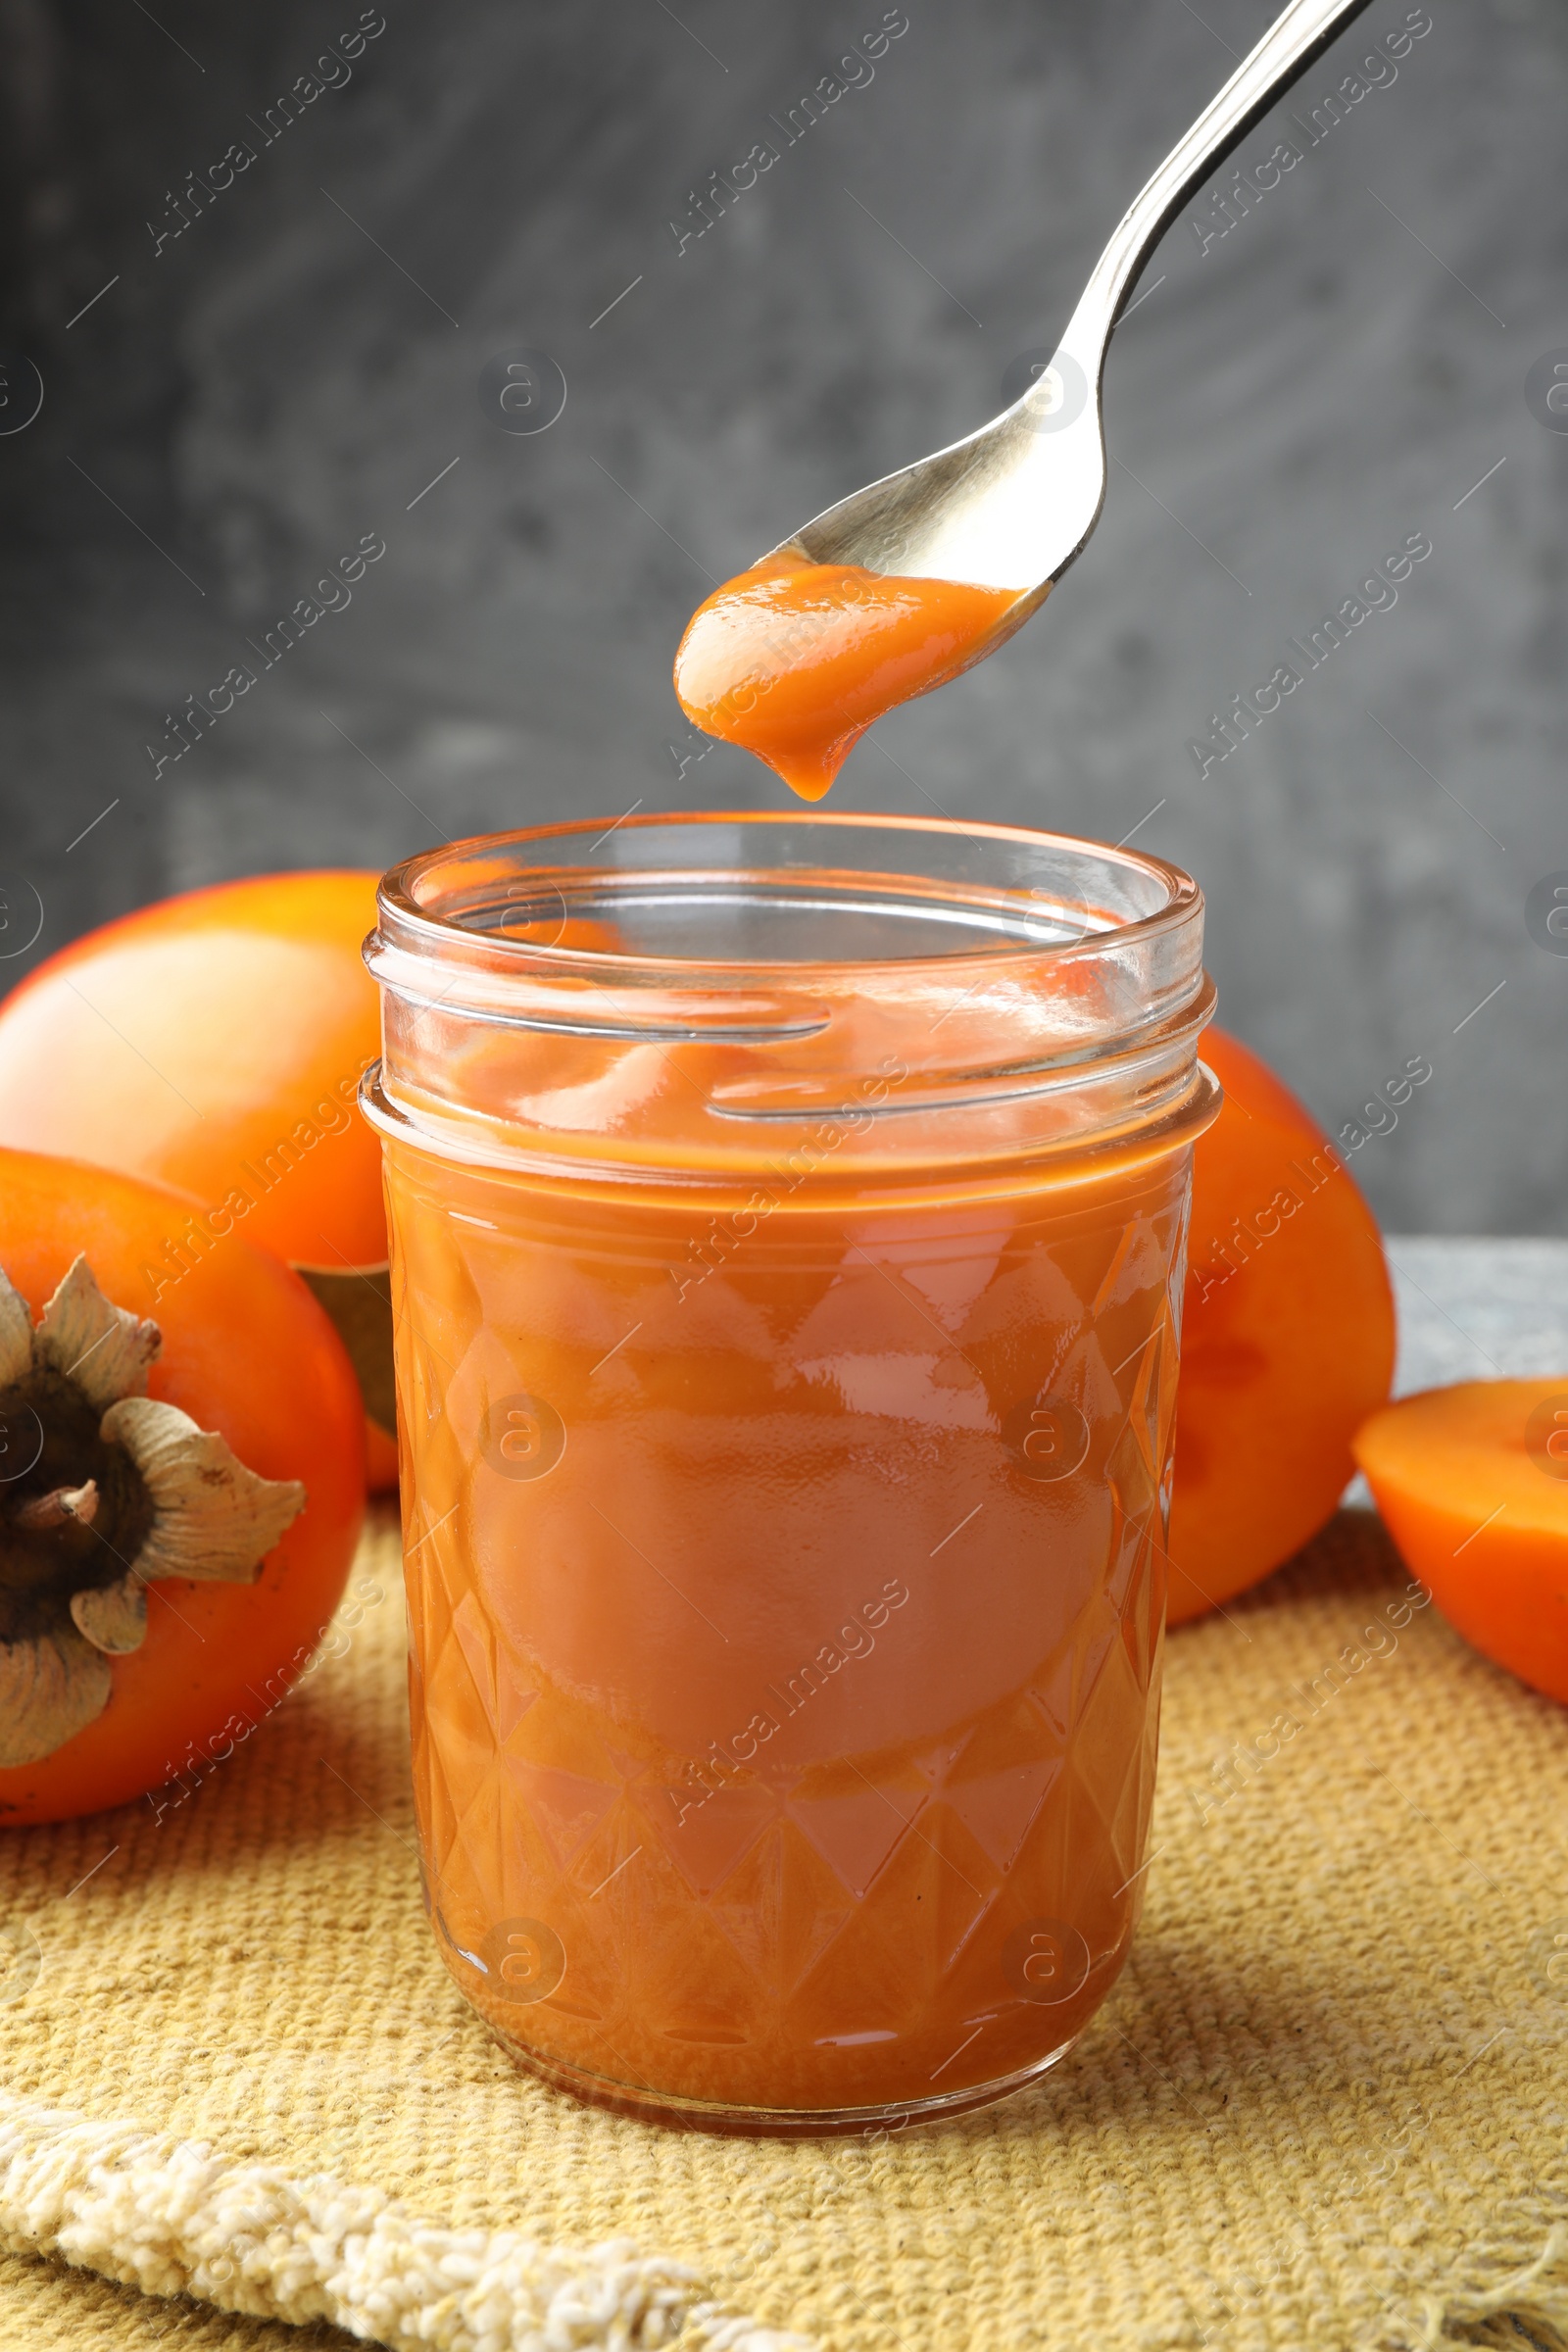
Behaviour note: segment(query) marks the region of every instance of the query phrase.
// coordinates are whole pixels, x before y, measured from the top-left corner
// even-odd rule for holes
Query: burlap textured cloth
[[[380,2340],[465,2347],[775,2343],[806,2338],[844,2352],[1016,2352],[1016,2348],[1348,2352],[1456,2341],[1568,2347],[1568,1715],[1474,1656],[1407,1586],[1373,1518],[1353,1511],[1262,1591],[1169,1640],[1161,1778],[1145,1920],[1128,1972],[1075,2052],[1039,2087],[986,2112],[879,2142],[757,2143],[657,2130],[588,2110],[514,2072],[449,1984],[423,1920],[413,1846],[396,1536],[384,1526],[368,1544],[335,1656],[190,1793],[50,1829],[0,1833],[0,2343],[10,2346],[278,2348],[348,2342],[322,2314]]]

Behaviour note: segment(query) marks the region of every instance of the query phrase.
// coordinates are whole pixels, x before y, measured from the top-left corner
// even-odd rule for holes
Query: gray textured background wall
[[[12,420],[39,367],[43,411],[1,441],[4,865],[15,944],[43,903],[37,954],[162,891],[284,864],[386,861],[434,838],[564,812],[770,802],[782,790],[742,755],[715,748],[677,776],[669,660],[682,623],[709,585],[833,498],[984,419],[1010,360],[1054,336],[1122,204],[1266,23],[1272,0],[906,0],[908,31],[760,182],[681,251],[670,226],[884,11],[771,0],[385,1],[385,29],[270,144],[267,110],[360,15],[356,4],[124,7],[122,0],[0,0]],[[1568,20],[1559,0],[1430,0],[1431,30],[1227,236],[1172,229],[1107,370],[1110,498],[1094,546],[1023,636],[964,681],[894,716],[855,757],[837,793],[843,807],[929,808],[1137,838],[1202,879],[1224,1020],[1262,1050],[1334,1129],[1411,1054],[1431,1057],[1434,1079],[1353,1163],[1388,1222],[1407,1229],[1567,1231],[1562,1025],[1568,962],[1529,935],[1528,894],[1568,862],[1562,633],[1568,440],[1525,395],[1531,364],[1568,341],[1563,157]],[[1247,742],[1203,775],[1189,743],[1414,532],[1434,553]],[[387,547],[354,589],[178,761],[165,714],[212,688],[364,533]],[[518,345],[549,351],[570,389],[550,431],[510,434],[479,404],[483,364]],[[1288,103],[1304,114],[1408,8],[1378,0]],[[232,141],[256,152],[232,184],[177,208],[189,171],[219,181]],[[1240,150],[1251,164],[1281,133],[1266,123]]]

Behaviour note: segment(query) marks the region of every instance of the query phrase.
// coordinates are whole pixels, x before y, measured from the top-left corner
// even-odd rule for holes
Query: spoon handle
[[[1367,4],[1369,0],[1293,0],[1149,180],[1118,224],[1086,287],[1062,341],[1082,361],[1107,339],[1125,296],[1158,239],[1194,189],[1217,167],[1275,101]]]

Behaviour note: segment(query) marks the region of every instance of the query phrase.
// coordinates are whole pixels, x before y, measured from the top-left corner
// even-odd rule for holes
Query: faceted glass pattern
[[[507,1173],[460,1169],[389,1141],[416,1789],[428,1897],[444,1954],[460,1986],[517,2056],[578,2090],[646,2112],[779,2130],[974,2103],[1054,2062],[1106,1993],[1135,1927],[1154,1775],[1168,1500],[1189,1150],[1020,1197],[822,1220],[780,1214],[738,1245],[694,1245],[691,1212],[592,1202]]]

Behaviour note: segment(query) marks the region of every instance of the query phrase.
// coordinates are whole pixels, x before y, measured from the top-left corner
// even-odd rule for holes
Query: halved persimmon
[[[1557,1378],[1465,1383],[1405,1397],[1371,1415],[1354,1438],[1354,1454],[1400,1555],[1456,1630],[1488,1657],[1553,1698],[1568,1702],[1568,1374]]]
[[[89,1161],[186,1192],[204,1213],[185,1235],[171,1234],[160,1263],[176,1284],[220,1232],[236,1228],[300,1271],[341,1330],[366,1393],[372,1485],[396,1483],[386,1237],[378,1141],[356,1112],[358,1080],[379,1050],[378,997],[359,952],[375,919],[375,873],[341,869],[278,874],[215,886],[160,902],[80,938],[32,970],[0,1008],[0,1144]]]
[[[1291,1555],[1330,1517],[1352,1471],[1351,1435],[1389,1393],[1396,1345],[1393,1296],[1376,1220],[1337,1151],[1303,1106],[1249,1049],[1211,1027],[1201,1053],[1224,1086],[1220,1117],[1197,1143],[1183,1324],[1170,1536],[1169,1621],[1178,1624],[1251,1585]]]
[[[364,1413],[354,1369],[331,1322],[296,1274],[231,1233],[154,1300],[166,1246],[189,1225],[187,1198],[97,1167],[0,1148],[0,1826],[64,1818],[133,1799],[187,1770],[200,1775],[252,1735],[305,1666],[332,1617],[352,1563],[364,1513]]]

